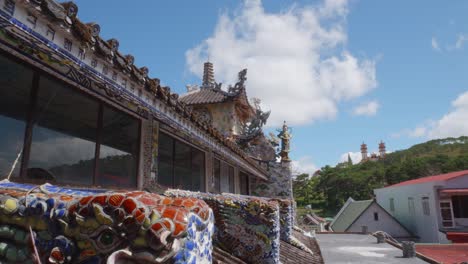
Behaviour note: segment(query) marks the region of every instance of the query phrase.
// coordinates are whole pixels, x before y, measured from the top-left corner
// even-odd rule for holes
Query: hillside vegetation
[[[342,163],[334,167],[324,166],[316,176],[310,177],[306,174],[299,175],[293,182],[294,195],[299,207],[311,205],[313,209],[320,210],[322,216],[333,216],[350,196],[356,200],[371,199],[373,195],[373,189],[379,188],[411,179],[455,171],[468,169],[468,137],[464,137],[433,140],[413,146],[409,149],[397,151],[386,155],[386,159],[373,162],[366,162],[358,164]]]

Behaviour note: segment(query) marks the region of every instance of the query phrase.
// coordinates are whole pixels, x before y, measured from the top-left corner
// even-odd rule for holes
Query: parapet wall
[[[280,221],[280,209],[278,201],[263,198],[228,194],[225,193],[221,195],[174,190],[169,190],[165,194],[169,196],[180,197],[195,197],[204,201],[213,209],[215,221],[216,229],[213,239],[214,244],[226,250],[241,259],[249,263],[279,263]]]
[[[269,178],[267,181],[259,179],[252,179],[250,184],[251,194],[255,196],[276,198],[289,199],[293,199],[292,184],[292,173],[291,162],[271,162],[268,164]]]

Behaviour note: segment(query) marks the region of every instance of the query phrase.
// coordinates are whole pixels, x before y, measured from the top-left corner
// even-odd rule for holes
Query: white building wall
[[[411,185],[383,188],[374,190],[377,202],[391,214],[415,235],[419,237],[419,242],[430,243],[435,243],[446,242],[440,239],[438,228],[439,217],[440,213],[438,207],[438,198],[435,191],[435,186],[444,184],[441,182],[431,182],[429,183],[415,184]],[[429,197],[429,215],[423,214],[422,197]],[[414,202],[414,213],[409,211],[408,197],[412,197]],[[390,198],[394,198],[394,211],[390,210]]]
[[[347,230],[349,232],[362,232],[362,226],[368,226],[368,232],[384,231],[389,234],[393,237],[408,237],[412,235],[406,230],[393,218],[379,206],[374,202]],[[374,217],[374,213],[378,213],[378,220],[376,221]]]

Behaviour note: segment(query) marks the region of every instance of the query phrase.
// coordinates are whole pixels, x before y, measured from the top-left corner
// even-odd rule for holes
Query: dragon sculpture
[[[204,201],[194,198],[168,197],[142,191],[117,191],[65,188],[48,184],[34,185],[15,183],[5,180],[0,182],[0,263],[51,263],[55,264],[72,263],[88,264],[97,263],[211,263],[212,239],[214,224],[213,212]]]

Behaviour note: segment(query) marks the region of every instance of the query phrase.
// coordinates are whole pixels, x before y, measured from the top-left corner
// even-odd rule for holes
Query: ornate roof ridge
[[[160,79],[156,78],[150,78],[148,75],[149,71],[147,67],[143,67],[137,68],[134,64],[134,58],[131,54],[123,55],[118,51],[119,41],[113,38],[106,41],[99,36],[100,30],[99,24],[92,22],[88,23],[84,23],[78,19],[77,15],[78,11],[78,6],[72,1],[60,3],[55,0],[23,0],[22,2],[33,7],[36,11],[45,15],[63,28],[70,32],[74,37],[81,41],[81,46],[86,47],[94,51],[100,58],[113,65],[123,73],[130,76],[137,84],[142,86],[155,97],[173,109],[180,115],[191,121],[199,128],[204,131],[241,157],[251,165],[264,174],[266,170],[257,164],[238,146],[226,138],[215,128],[200,119],[196,112],[192,111],[191,107],[180,101],[177,93],[171,93],[170,87],[160,85]]]

